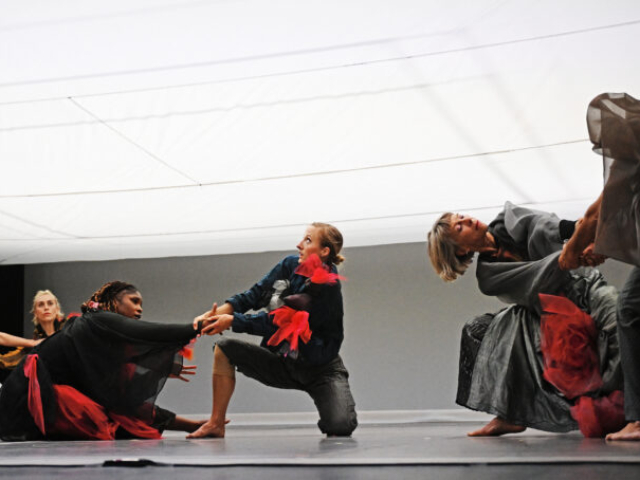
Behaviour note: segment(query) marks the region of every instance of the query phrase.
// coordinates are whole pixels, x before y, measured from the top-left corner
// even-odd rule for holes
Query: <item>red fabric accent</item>
[[[116,436],[116,431],[121,427],[135,437],[140,438],[156,439],[161,438],[161,433],[140,419],[108,411],[102,406],[74,388],[66,385],[54,385],[57,401],[56,420],[50,433],[76,439],[99,440],[114,440]]]
[[[329,266],[323,264],[321,260],[317,254],[312,254],[303,262],[297,267],[294,273],[310,278],[310,282],[317,284],[324,284],[333,285],[339,280],[346,280],[345,278],[337,274],[330,272]]]
[[[37,365],[38,355],[34,354],[27,357],[24,364],[23,369],[25,377],[29,379],[28,400],[28,409],[36,425],[43,435],[46,435],[44,416],[40,387],[37,376]]]
[[[280,344],[285,340],[289,342],[291,350],[294,351],[298,349],[299,339],[306,343],[310,340],[312,333],[308,324],[309,313],[304,311],[300,311],[284,306],[271,312],[274,316],[273,323],[280,328],[273,334],[266,344],[273,346]]]
[[[130,383],[132,380],[136,372],[137,366],[135,363],[125,363],[122,367],[122,374],[124,381],[122,387],[122,388],[126,388],[126,384]]]
[[[156,429],[150,426],[143,421],[137,418],[123,415],[116,414],[113,412],[109,412],[109,416],[124,429],[135,437],[138,438],[157,439],[161,438],[161,433]]]
[[[294,273],[307,277],[311,277],[316,269],[322,267],[322,262],[317,254],[311,254],[305,261],[300,263],[296,269]]]
[[[553,385],[569,399],[575,398],[588,392],[596,390],[602,386],[602,380],[599,369],[599,358],[597,352],[597,332],[592,318],[572,303],[568,298],[550,295],[540,294],[539,296],[543,312],[541,319],[541,346],[544,368],[544,378]]]
[[[572,417],[578,422],[579,428],[585,437],[604,437],[606,434],[618,431],[626,425],[624,410],[624,393],[618,390],[613,392],[608,396],[595,399],[587,396],[580,397],[574,406],[570,410]]]
[[[193,347],[194,349],[195,341],[197,339],[192,339],[190,343],[186,345],[181,349],[179,353],[185,358],[189,360],[192,360],[194,356],[194,352]]]
[[[103,407],[71,386],[65,385],[53,385],[57,399],[56,420],[50,433],[56,434],[75,439],[98,440],[114,440],[118,424],[111,421]]]

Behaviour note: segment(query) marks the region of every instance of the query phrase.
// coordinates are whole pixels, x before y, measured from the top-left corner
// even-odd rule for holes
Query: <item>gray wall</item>
[[[453,284],[446,284],[437,277],[428,263],[424,243],[345,249],[347,261],[341,271],[349,280],[343,284],[346,338],[341,352],[351,375],[350,380],[359,410],[449,409],[454,407],[457,373],[459,331],[464,322],[478,314],[502,308],[500,302],[477,292],[474,269]],[[25,270],[25,311],[29,311],[32,296],[38,289],[49,288],[58,296],[66,312],[78,311],[81,303],[106,281],[120,279],[133,283],[143,292],[145,320],[163,322],[187,322],[210,307],[213,300],[221,302],[226,298],[251,286],[285,255],[294,252],[271,252],[254,254],[97,262],[82,262],[30,265]],[[210,381],[213,337],[204,337],[196,345],[194,361],[198,366],[198,374],[189,384],[170,379],[160,398],[160,405],[182,413],[203,413],[209,411],[211,399]],[[313,403],[304,393],[271,389],[239,375],[236,391],[230,407],[230,413],[261,412],[314,411]],[[613,285],[621,286],[629,269],[626,265],[611,261],[601,269]],[[28,318],[24,323],[27,336],[33,330]],[[257,337],[241,336],[257,341]]]

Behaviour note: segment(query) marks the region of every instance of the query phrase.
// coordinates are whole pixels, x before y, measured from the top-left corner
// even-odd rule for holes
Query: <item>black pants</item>
[[[624,382],[625,417],[627,421],[640,421],[640,268],[635,266],[626,282],[618,298],[618,333]]]
[[[307,392],[313,400],[320,415],[318,426],[322,432],[328,435],[349,436],[357,426],[357,416],[355,410],[355,405],[348,382],[348,372],[339,356],[327,364],[319,366],[312,366],[280,356],[258,345],[235,339],[220,339],[217,345],[239,372],[264,384],[276,388],[301,390]]]

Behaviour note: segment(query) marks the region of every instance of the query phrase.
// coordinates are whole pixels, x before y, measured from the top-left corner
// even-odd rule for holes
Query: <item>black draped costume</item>
[[[555,215],[519,207],[508,202],[492,226],[509,235],[523,261],[499,261],[483,255],[478,259],[477,278],[480,289],[486,295],[496,296],[510,306],[495,314],[482,315],[465,326],[462,339],[457,403],[468,408],[496,415],[514,424],[555,432],[567,432],[578,427],[569,410],[573,403],[543,378],[543,360],[541,352],[540,318],[541,312],[538,294],[566,295],[575,305],[592,316],[598,333],[598,353],[603,384],[599,390],[589,394],[598,397],[623,388],[616,325],[616,290],[607,284],[600,273],[593,269],[571,272],[560,271],[558,259],[562,245],[560,234],[560,220]]]
[[[11,372],[27,354],[32,349],[29,347],[0,347],[0,383],[4,382]],[[43,339],[47,338],[47,335],[40,324],[36,324],[34,328],[33,337],[34,340]],[[53,320],[54,333],[60,331],[66,320],[66,318]],[[77,314],[72,314],[69,316],[74,316]]]
[[[59,387],[67,386],[79,392],[78,397],[86,397],[103,409],[115,434],[127,436],[138,436],[136,428],[127,430],[124,426],[130,423],[127,418],[158,430],[167,412],[155,406],[155,400],[169,375],[181,372],[182,362],[181,349],[197,335],[191,324],[156,324],[128,318],[114,313],[99,311],[90,311],[78,317],[71,318],[60,332],[50,337],[33,349],[8,378],[0,391],[0,439],[16,441],[75,437],[75,435],[61,434],[58,427],[64,407]],[[34,403],[41,405],[40,423],[36,415]],[[102,427],[93,425],[99,432]]]

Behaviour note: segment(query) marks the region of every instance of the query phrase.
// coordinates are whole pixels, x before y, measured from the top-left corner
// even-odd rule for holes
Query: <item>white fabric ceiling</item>
[[[177,256],[292,249],[309,221],[333,222],[344,232],[347,246],[423,241],[430,224],[443,210],[464,211],[489,221],[506,199],[573,218],[579,216],[601,188],[601,164],[587,140],[585,113],[589,100],[603,91],[625,91],[637,97],[640,75],[636,52],[640,34],[640,3],[635,0],[511,0],[266,0],[120,0],[100,1],[1,0],[0,9],[0,264],[11,264],[123,258]]]

